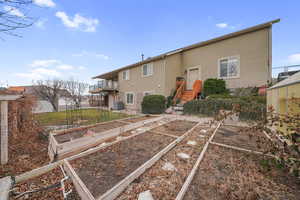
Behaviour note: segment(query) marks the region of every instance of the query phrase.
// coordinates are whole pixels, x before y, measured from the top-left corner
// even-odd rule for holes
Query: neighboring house
[[[8,90],[11,91],[19,92],[25,95],[31,95],[35,97],[36,97],[36,105],[33,111],[35,113],[52,112],[54,111],[53,107],[50,102],[45,99],[41,98],[36,92],[38,86],[11,86],[13,87],[9,87]],[[58,103],[59,110],[65,110],[66,106],[71,103],[68,103],[71,101],[69,97],[70,96],[69,92],[63,89],[62,89],[59,96]]]
[[[267,89],[267,104],[269,108],[270,106],[274,109],[274,113],[283,115],[288,114],[293,114],[300,113],[300,72],[298,72],[293,75]],[[299,105],[297,105],[295,101],[298,101]]]
[[[144,96],[150,94],[160,94],[168,97],[176,87],[176,77],[183,77],[186,81],[186,90],[192,90],[193,84],[198,80],[204,81],[209,78],[220,78],[225,80],[228,88],[232,89],[244,87],[250,87],[266,85],[271,80],[272,52],[272,25],[280,21],[279,19],[233,33],[171,51],[115,70],[107,73],[96,76],[94,79],[101,79],[98,85],[89,90],[93,94],[102,94],[101,98],[104,102],[104,106],[112,107],[115,102],[120,100],[124,102],[127,109],[138,111],[141,109],[140,105]]]

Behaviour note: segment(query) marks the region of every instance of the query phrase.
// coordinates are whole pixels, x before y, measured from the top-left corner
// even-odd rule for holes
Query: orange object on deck
[[[191,90],[185,90],[185,81],[182,82],[179,86],[179,88],[177,85],[177,90],[176,94],[174,98],[174,104],[176,101],[176,99],[180,99],[182,103],[183,102],[187,102],[192,100],[195,99],[202,90],[202,81],[200,80],[196,80],[193,85],[193,89]]]

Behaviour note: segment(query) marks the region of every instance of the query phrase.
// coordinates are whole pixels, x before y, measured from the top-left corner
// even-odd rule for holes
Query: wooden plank
[[[72,141],[61,144],[58,145],[57,150],[57,157],[58,159],[62,159],[75,154],[96,146],[100,144],[104,141],[117,136],[124,132],[129,131],[150,123],[161,120],[164,118],[162,117],[157,117],[159,118],[155,118],[144,121],[139,122],[130,124],[123,127],[120,127],[97,134],[99,135],[95,134],[94,136],[89,136],[82,138],[77,139]],[[60,147],[64,148],[62,149],[58,148]]]
[[[271,157],[275,157],[275,156],[270,154],[266,154],[262,152],[251,150],[247,149],[234,146],[223,144],[222,143],[210,142],[211,144],[227,148],[239,151],[243,151],[245,152],[252,153],[256,154],[269,156]]]
[[[1,137],[0,141],[1,141],[0,145],[0,149],[1,155],[0,154],[1,159],[1,163],[2,165],[7,164],[8,160],[8,101],[2,101],[0,102],[1,104],[1,124],[0,137]]]
[[[133,117],[130,117],[122,119],[118,119],[109,121],[102,122],[90,125],[82,126],[68,129],[64,130],[59,130],[51,132],[50,134],[55,135],[59,135],[64,134],[78,130],[79,130],[87,128],[92,128],[96,126],[105,124],[118,121],[123,120],[129,119],[133,119],[141,117],[142,116],[137,116]]]
[[[1,178],[0,181],[0,200],[8,200],[9,198],[9,192],[11,188],[12,184],[12,180],[10,176],[6,176],[8,177]]]
[[[93,148],[87,150],[76,155],[70,156],[72,157],[66,158],[70,161],[71,160],[85,156],[98,151],[102,149],[106,148],[120,142],[124,140],[127,140],[131,138],[142,134],[148,132],[146,131],[139,133],[131,135],[131,136],[123,138],[123,139],[116,141],[115,141],[104,146],[100,146]],[[148,131],[152,131],[150,130],[153,129],[157,127],[170,122],[170,121],[165,121],[164,123],[163,121],[161,125],[157,125],[152,127],[150,127]],[[171,122],[172,121],[176,119],[172,119]]]
[[[164,133],[157,131],[149,131],[153,133],[162,135],[174,138],[178,138],[179,136],[172,135],[170,134]]]
[[[14,177],[15,179],[15,183],[19,183],[41,175],[50,171],[58,166],[63,164],[64,160],[60,160],[50,164],[37,168],[19,175]],[[66,160],[70,161],[74,159],[79,158],[86,155],[93,153],[107,147],[115,144],[124,140],[129,139],[132,137],[134,137],[143,133],[139,133],[134,135],[133,135],[114,142],[112,143],[110,143],[105,146],[101,147],[101,146],[96,147],[80,153],[76,155],[66,158]],[[157,125],[152,128],[154,128],[161,125]],[[167,123],[170,121],[167,121],[163,123]]]
[[[41,175],[50,171],[53,169],[54,169],[63,163],[63,160],[60,161],[43,166],[24,173],[15,177],[15,183],[19,183],[30,179]]]
[[[83,182],[80,178],[76,173],[72,166],[70,164],[66,159],[63,166],[66,172],[71,178],[76,189],[76,190],[81,198],[83,200],[95,200],[95,199]]]
[[[119,196],[134,180],[142,174],[149,168],[153,165],[164,155],[180,142],[202,122],[198,122],[194,127],[189,130],[184,134],[175,140],[162,150],[141,166],[120,182],[97,199],[98,200],[112,200]]]
[[[176,200],[181,200],[183,199],[185,194],[188,189],[188,188],[192,181],[202,160],[206,151],[207,151],[208,146],[212,140],[220,126],[222,122],[220,122],[209,139],[206,143],[197,160],[195,164],[192,169],[192,170],[184,183],[181,189],[176,198]]]

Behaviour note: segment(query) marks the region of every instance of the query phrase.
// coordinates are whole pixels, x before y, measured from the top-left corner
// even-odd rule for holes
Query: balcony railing
[[[98,83],[94,85],[92,85],[89,87],[89,91],[92,92],[103,91],[107,90],[106,91],[112,90],[110,91],[117,90],[118,90],[118,83],[117,81],[107,80],[100,80],[102,81],[98,81]]]

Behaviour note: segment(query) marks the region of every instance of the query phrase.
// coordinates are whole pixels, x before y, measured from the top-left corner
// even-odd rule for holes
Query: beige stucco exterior
[[[125,101],[125,93],[130,92],[134,93],[134,105],[127,105],[127,109],[132,109],[139,110],[144,93],[150,91],[156,94],[161,94],[168,97],[175,86],[176,77],[181,76],[187,78],[187,69],[196,67],[200,69],[199,79],[204,81],[209,78],[219,78],[219,59],[232,56],[238,56],[240,60],[239,73],[239,77],[225,79],[228,88],[232,89],[246,87],[261,86],[267,84],[267,82],[271,77],[271,72],[270,68],[271,64],[270,33],[270,28],[266,28],[260,30],[242,35],[218,42],[186,51],[172,54],[156,61],[152,61],[153,65],[153,75],[145,77],[142,76],[142,65],[130,68],[130,80],[122,80],[122,71],[118,72],[119,88],[119,95],[121,100]]]
[[[139,111],[142,100],[145,92],[170,96],[176,85],[176,77],[184,77],[191,86],[195,78],[204,81],[209,78],[219,78],[219,71],[220,59],[229,58],[235,59],[235,64],[238,63],[238,72],[237,76],[229,78],[225,78],[227,88],[232,89],[246,87],[262,86],[267,84],[268,81],[271,81],[272,51],[272,24],[279,22],[281,20],[277,19],[272,21],[209,40],[191,45],[150,58],[98,76],[94,77],[95,78],[118,80],[118,85],[119,99],[126,103],[125,98],[126,93],[134,93],[134,103],[130,105],[126,105],[126,108]],[[142,72],[142,66],[150,63],[153,67],[153,74],[149,76],[143,77]],[[123,80],[122,73],[125,70],[129,70],[129,80]]]

